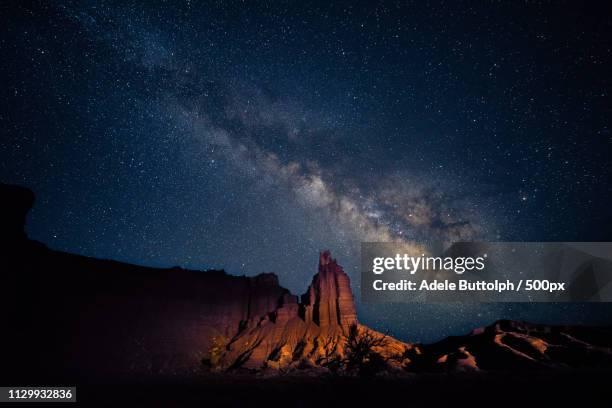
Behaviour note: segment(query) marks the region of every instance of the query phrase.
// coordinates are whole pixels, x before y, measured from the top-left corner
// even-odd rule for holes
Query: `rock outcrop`
[[[244,329],[233,339],[223,346],[225,350],[211,358],[211,364],[218,369],[244,368],[255,369],[293,369],[301,367],[314,367],[325,368],[343,360],[345,356],[347,340],[352,326],[357,327],[360,336],[365,333],[380,338],[385,337],[384,346],[378,350],[385,358],[402,354],[410,346],[391,338],[386,337],[358,323],[349,277],[327,250],[319,255],[319,269],[307,291],[301,298],[302,302],[298,302],[296,297],[288,294],[283,296],[279,306],[274,312],[255,320],[250,320]]]
[[[306,294],[299,299],[281,286],[275,274],[263,274],[253,277],[230,276],[223,271],[192,271],[179,268],[156,269],[54,251],[42,244],[28,239],[24,231],[25,216],[34,202],[34,196],[29,190],[15,186],[0,185],[0,216],[6,228],[2,230],[1,317],[8,325],[0,349],[4,374],[13,378],[20,369],[54,373],[58,367],[70,375],[127,376],[188,374],[205,366],[216,370],[239,369],[287,369],[302,366],[321,368],[330,362],[342,359],[350,327],[357,324],[361,332],[375,332],[358,324],[349,278],[328,251],[320,254],[319,268]],[[400,353],[404,343],[393,340]]]
[[[320,254],[319,261],[319,271],[314,277],[312,283],[302,298],[305,310],[306,321],[313,321],[318,325],[322,327],[329,327],[340,326],[346,329],[353,324],[357,322],[354,300],[350,285],[350,281],[348,277],[337,263],[335,259],[332,259],[329,250]]]
[[[581,368],[608,368],[612,366],[612,327],[564,326],[557,326],[537,324],[507,320],[500,320],[488,326],[475,329],[465,336],[452,336],[434,344],[415,346],[421,353],[420,358],[414,359],[412,367],[413,371],[449,371],[453,372],[476,371],[504,371]]]
[[[318,270],[305,294],[299,298],[281,286],[275,274],[263,274],[253,277],[227,275],[224,271],[192,271],[179,268],[156,269],[54,251],[42,244],[28,239],[24,231],[25,217],[35,198],[28,189],[0,184],[0,217],[3,227],[0,233],[0,319],[3,323],[3,334],[0,338],[0,381],[17,384],[72,382],[98,376],[103,379],[138,378],[148,375],[190,375],[199,370],[216,371],[243,370],[277,372],[300,370],[311,373],[335,372],[365,374],[385,372],[479,371],[518,369],[612,366],[612,330],[608,327],[565,327],[501,321],[465,336],[450,337],[432,345],[408,344],[389,337],[358,322],[349,278],[328,251],[320,253]]]

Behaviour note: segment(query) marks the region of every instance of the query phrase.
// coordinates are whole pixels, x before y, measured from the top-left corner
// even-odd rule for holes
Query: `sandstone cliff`
[[[212,358],[212,365],[220,369],[243,367],[255,369],[267,368],[278,369],[313,368],[324,368],[342,364],[347,350],[347,343],[353,326],[357,330],[354,335],[360,336],[368,335],[384,339],[378,347],[378,352],[386,358],[402,355],[410,346],[374,331],[358,323],[349,278],[329,252],[325,251],[319,256],[319,269],[307,291],[302,297],[302,302],[298,303],[296,296],[284,295],[278,308],[273,312],[259,319],[249,321],[247,326],[237,336],[224,346],[224,350]]]
[[[282,369],[299,367],[322,367],[343,357],[350,326],[358,327],[360,332],[377,333],[358,324],[349,278],[328,251],[321,254],[318,269],[307,292],[299,299],[281,286],[275,274],[263,274],[253,277],[230,276],[223,271],[192,271],[179,268],[158,269],[58,252],[27,238],[24,232],[25,215],[34,202],[34,196],[28,189],[0,184],[1,219],[6,228],[2,230],[1,241],[2,258],[0,318],[9,323],[0,350],[5,375],[31,366],[41,373],[61,371],[71,374],[104,376],[160,375],[188,374],[206,367],[217,370],[238,369]],[[389,339],[384,342],[394,345],[393,353],[403,353],[404,343]]]
[[[318,268],[306,293],[299,298],[280,286],[275,274],[263,274],[253,277],[230,276],[223,271],[191,271],[178,268],[158,269],[58,252],[27,238],[24,229],[25,217],[35,198],[28,189],[0,184],[0,319],[3,323],[3,334],[0,338],[0,381],[17,384],[69,382],[94,377],[105,380],[126,377],[190,375],[203,371],[305,372],[310,373],[373,374],[384,372],[488,371],[612,366],[612,331],[610,327],[551,326],[507,321],[501,321],[463,336],[455,336],[430,345],[408,344],[386,336],[359,323],[349,278],[328,251],[320,253]]]

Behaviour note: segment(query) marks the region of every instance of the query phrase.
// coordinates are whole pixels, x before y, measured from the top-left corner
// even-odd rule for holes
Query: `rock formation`
[[[346,343],[353,325],[358,328],[360,335],[366,333],[379,338],[385,337],[383,350],[379,350],[384,356],[401,355],[409,346],[392,338],[388,338],[358,323],[349,277],[326,250],[319,255],[319,269],[307,291],[301,298],[302,302],[298,303],[297,298],[288,294],[283,296],[278,308],[271,313],[258,319],[251,319],[239,334],[225,345],[225,351],[212,357],[212,365],[220,369],[236,368],[238,367],[256,369],[268,368],[277,369],[289,369],[301,367],[325,367],[343,359],[346,349]]]
[[[220,271],[190,271],[179,268],[156,269],[53,251],[40,243],[27,239],[24,230],[25,215],[33,204],[34,196],[29,190],[15,186],[0,185],[1,219],[8,228],[3,230],[1,287],[3,291],[0,317],[9,322],[10,335],[2,338],[1,357],[8,363],[3,366],[5,374],[13,373],[21,367],[37,367],[41,373],[61,367],[69,374],[111,376],[186,374],[207,366],[215,370],[238,369],[285,369],[299,366],[322,367],[343,357],[345,340],[352,325],[358,325],[360,331],[376,333],[358,324],[349,278],[327,251],[320,255],[318,272],[301,301],[280,285],[275,274],[263,274],[253,277],[235,277]],[[398,353],[403,352],[403,343],[393,340]]]
[[[586,368],[603,368],[612,366],[612,327],[562,326],[554,326],[506,320],[500,320],[486,327],[475,329],[469,335],[449,337],[437,343],[415,347],[421,350],[421,358],[414,361],[413,369],[428,371],[488,371]]]
[[[0,219],[3,227],[0,233],[0,319],[3,323],[3,334],[0,338],[0,381],[17,384],[70,382],[76,378],[98,377],[103,379],[138,378],[148,375],[190,375],[197,371],[223,371],[244,370],[282,372],[290,369],[317,373],[333,371],[343,373],[465,371],[594,366],[612,366],[612,331],[608,328],[560,327],[503,321],[464,336],[452,337],[431,345],[415,345],[402,342],[375,331],[358,322],[349,278],[328,251],[320,253],[318,270],[305,294],[299,298],[280,286],[275,274],[263,274],[253,277],[230,276],[223,271],[191,271],[178,268],[158,269],[58,252],[27,238],[24,229],[25,217],[35,198],[28,189],[0,184]]]
[[[306,294],[302,296],[306,317],[306,321],[313,321],[321,327],[329,327],[340,326],[344,328],[348,327],[357,321],[353,295],[350,286],[350,281],[348,277],[337,263],[335,259],[332,259],[329,250],[320,254],[319,261],[319,271],[314,277],[312,282]]]

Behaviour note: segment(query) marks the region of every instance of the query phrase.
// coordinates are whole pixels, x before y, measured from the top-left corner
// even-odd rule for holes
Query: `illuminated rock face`
[[[338,325],[345,329],[357,321],[353,295],[350,286],[350,281],[348,277],[334,259],[332,259],[329,250],[320,254],[319,265],[319,269],[306,293],[302,298],[306,312],[307,322],[311,320],[321,327],[326,327]]]
[[[343,355],[345,342],[350,326],[357,323],[353,294],[350,287],[350,280],[343,270],[331,256],[329,250],[320,254],[318,271],[315,275],[307,291],[301,298],[301,303],[292,295],[283,296],[277,309],[267,316],[247,322],[242,331],[235,337],[221,356],[214,361],[216,367],[222,369],[242,367],[254,369],[263,368],[291,368],[299,365],[313,367],[324,365],[328,361]]]
[[[296,297],[289,294],[284,295],[275,311],[259,319],[250,319],[232,340],[223,347],[225,351],[213,357],[211,362],[214,367],[221,370],[237,368],[260,369],[290,369],[305,368],[323,370],[344,358],[351,326],[356,325],[358,334],[375,338],[384,337],[384,346],[378,346],[376,352],[384,357],[401,356],[413,346],[385,336],[358,323],[349,278],[328,251],[320,253],[318,273],[314,276],[311,284],[299,303]],[[404,362],[400,359],[395,364],[400,367]]]

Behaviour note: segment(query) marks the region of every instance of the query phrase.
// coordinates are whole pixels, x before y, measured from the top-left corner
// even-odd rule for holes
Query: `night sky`
[[[577,5],[524,3],[340,2],[167,2],[119,3],[104,1],[20,3],[1,5],[1,104],[0,180],[30,187],[38,197],[28,221],[27,234],[55,249],[152,266],[180,266],[197,269],[219,268],[236,275],[276,272],[283,286],[302,294],[316,270],[319,250],[329,248],[351,277],[358,298],[360,241],[464,240],[531,241],[612,240],[612,21],[608,10]],[[542,322],[612,323],[612,305],[551,304],[371,305],[358,302],[360,321],[406,340],[431,341],[506,317]]]

